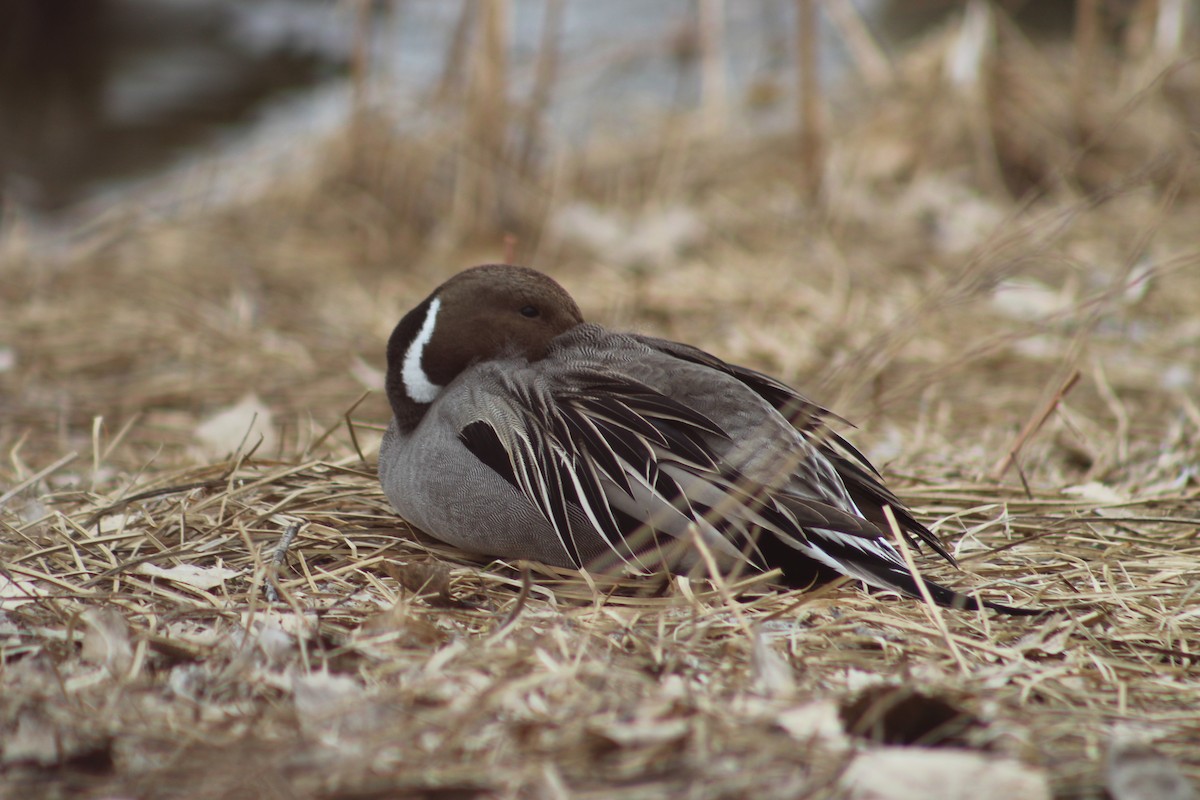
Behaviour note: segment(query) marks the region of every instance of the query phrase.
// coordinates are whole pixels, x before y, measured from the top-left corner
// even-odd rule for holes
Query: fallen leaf
[[[138,573],[149,576],[159,578],[186,585],[203,590],[209,590],[221,585],[227,580],[239,576],[240,571],[217,566],[209,567],[202,567],[184,564],[168,568],[159,567],[151,563],[143,563],[136,568]]]
[[[633,718],[594,723],[588,726],[590,732],[605,739],[615,745],[626,748],[643,747],[677,741],[687,736],[691,729],[691,722],[685,717],[647,718]]]
[[[60,758],[57,731],[46,719],[31,712],[25,712],[20,716],[15,730],[4,737],[3,748],[3,764],[28,763],[50,766],[56,763]]]
[[[255,630],[255,642],[269,664],[283,664],[295,651],[296,644],[295,637],[285,630],[280,619],[272,616],[258,617],[254,622]]]
[[[323,672],[295,675],[292,680],[293,700],[301,728],[307,735],[328,745],[346,744],[346,740],[377,732],[388,723],[389,715],[386,707],[372,700],[361,683],[351,677]]]
[[[33,580],[15,579],[0,571],[0,609],[9,610],[18,608],[39,598],[49,596],[49,592],[40,588]]]
[[[1130,498],[1113,488],[1102,483],[1095,481],[1068,487],[1061,490],[1063,494],[1100,504],[1118,504],[1130,502]]]
[[[993,309],[1014,320],[1034,320],[1044,318],[1070,309],[1074,304],[1074,299],[1063,291],[1057,290],[1031,278],[1015,278],[999,282],[991,297]]]
[[[383,567],[385,572],[400,583],[406,590],[420,596],[431,605],[439,607],[461,607],[461,603],[455,600],[451,591],[451,577],[449,568],[441,561],[397,561],[384,562]]]
[[[227,457],[244,445],[245,450],[257,449],[260,453],[274,450],[277,440],[271,412],[255,394],[248,394],[237,403],[211,416],[197,426],[195,436],[204,455],[213,458]]]
[[[1107,763],[1107,787],[1114,800],[1191,800],[1196,796],[1194,789],[1174,761],[1158,752],[1149,744],[1118,731],[1114,733],[1109,748]]]
[[[81,658],[85,661],[102,666],[113,676],[123,676],[127,674],[133,662],[133,651],[128,624],[120,611],[114,607],[88,609],[82,613],[81,619],[86,627],[82,641]]]
[[[90,730],[82,726],[57,722],[48,715],[44,707],[35,706],[21,712],[14,729],[9,728],[0,740],[0,764],[7,765],[26,764],[57,770],[56,775],[61,775],[66,770],[81,770],[97,775],[110,772],[113,767],[113,742],[109,735]],[[16,795],[6,792],[0,793],[4,797],[33,797],[62,796],[53,792],[44,793],[32,787],[23,792],[18,789]],[[10,776],[6,773],[3,787],[8,790],[12,785]]]
[[[1051,794],[1045,773],[1014,760],[993,758],[977,753],[951,750],[910,747],[887,747],[859,755],[850,765],[842,779],[851,800],[996,800],[1050,800]]]
[[[769,640],[761,630],[755,634],[751,663],[755,685],[759,692],[768,697],[789,697],[795,693],[796,687],[792,667],[785,658],[772,648]]]
[[[385,372],[369,364],[358,355],[350,360],[349,370],[351,374],[364,388],[374,391],[384,391],[386,378]]]
[[[791,738],[805,745],[817,742],[840,751],[850,747],[850,741],[843,728],[837,705],[830,701],[814,701],[787,710],[777,715],[776,722]]]

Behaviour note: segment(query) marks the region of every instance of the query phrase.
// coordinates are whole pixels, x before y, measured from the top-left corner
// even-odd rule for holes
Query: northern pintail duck
[[[923,543],[953,563],[943,545],[892,493],[866,458],[826,425],[834,416],[780,381],[684,344],[632,333],[618,333],[585,321],[576,303],[558,283],[534,269],[487,264],[454,275],[402,318],[388,341],[386,390],[394,416],[380,447],[379,474],[384,491],[398,514],[435,538],[474,553],[510,559],[528,559],[568,568],[702,569],[707,557],[725,571],[780,569],[786,584],[800,587],[846,574],[871,586],[920,597],[919,589],[890,537],[883,507],[889,506],[909,541]],[[978,610],[977,600],[926,581],[931,597],[941,605]],[[1015,613],[1031,613],[983,600],[986,608]]]

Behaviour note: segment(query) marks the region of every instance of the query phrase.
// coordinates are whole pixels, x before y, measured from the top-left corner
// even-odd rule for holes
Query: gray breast
[[[489,369],[471,368],[447,388],[413,431],[405,436],[391,422],[380,446],[379,475],[384,492],[399,515],[433,537],[470,552],[512,559],[529,559],[563,567],[575,567],[550,524],[519,491],[470,453],[458,438],[458,431],[465,422],[496,411],[507,398],[496,395],[485,378]],[[606,554],[607,547],[581,514],[572,514],[571,521],[580,555],[588,562]]]

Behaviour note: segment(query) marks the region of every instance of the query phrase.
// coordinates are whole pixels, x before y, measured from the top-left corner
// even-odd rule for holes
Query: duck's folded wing
[[[713,369],[736,378],[764,399],[802,432],[824,436],[842,446],[869,470],[875,472],[870,462],[847,441],[828,428],[827,422],[831,421],[853,427],[850,423],[836,414],[806,398],[792,387],[773,377],[752,369],[727,362],[699,348],[670,340],[630,333],[632,338],[653,349],[676,358]]]
[[[914,544],[924,543],[953,565],[956,561],[931,531],[916,519],[896,495],[882,483],[880,473],[870,461],[847,440],[829,427],[830,422],[853,426],[841,417],[808,399],[790,386],[770,376],[752,369],[729,363],[693,346],[654,337],[634,335],[637,340],[660,352],[731,375],[764,399],[795,427],[833,465],[854,502],[876,525],[887,527],[880,509],[889,505],[893,510],[900,528]]]
[[[461,426],[458,438],[471,453],[520,491],[547,520],[574,563],[584,566],[579,531],[571,520],[586,519],[608,548],[623,560],[637,562],[639,552],[662,541],[697,533],[726,560],[739,558],[763,570],[772,566],[758,548],[761,535],[782,537],[791,546],[826,564],[831,560],[809,552],[826,536],[860,541],[842,543],[855,550],[876,548],[880,530],[866,519],[813,498],[795,496],[752,482],[721,459],[732,442],[716,422],[642,383],[609,375],[587,374],[564,382],[558,391],[526,390],[505,405],[504,424],[485,415]]]

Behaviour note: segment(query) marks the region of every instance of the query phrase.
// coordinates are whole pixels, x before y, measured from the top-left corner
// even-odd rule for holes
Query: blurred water
[[[280,155],[292,141],[333,129],[344,121],[351,107],[348,72],[354,46],[358,4],[321,0],[0,0],[0,208],[16,206],[43,216],[102,201],[118,190],[208,159],[227,160],[252,150]],[[573,142],[591,136],[631,135],[667,112],[695,109],[701,100],[700,66],[697,57],[697,0],[561,0],[560,65],[548,109],[550,138]],[[422,125],[437,108],[428,99],[444,75],[462,4],[445,0],[376,0],[371,27],[372,99],[406,124]],[[791,52],[795,33],[794,0],[739,0],[723,3],[727,127],[736,129],[791,123],[794,105],[787,99],[795,77]],[[529,96],[547,14],[547,0],[511,0],[509,93],[518,104]],[[910,0],[905,6],[920,10],[899,14],[883,0],[858,0],[854,4],[886,43],[919,30],[946,10],[947,0]],[[840,38],[825,24],[821,30],[823,79],[835,80],[848,66]],[[238,167],[236,180],[253,180],[253,175]]]

